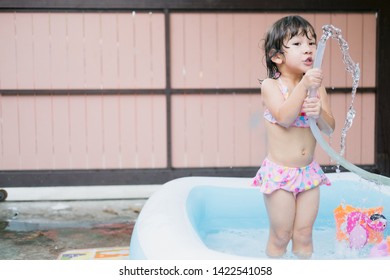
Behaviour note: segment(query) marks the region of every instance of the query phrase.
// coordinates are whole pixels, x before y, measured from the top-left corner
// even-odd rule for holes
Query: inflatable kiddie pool
[[[196,259],[258,259],[267,258],[265,251],[268,235],[268,220],[262,195],[257,188],[250,186],[251,179],[247,178],[187,177],[170,181],[148,199],[137,220],[130,243],[130,259],[181,259],[185,260]],[[384,225],[379,235],[360,220],[355,227],[364,233],[358,235],[361,247],[351,246],[348,236],[352,231],[347,231],[349,216],[352,212],[370,214],[374,211],[377,217],[390,217],[390,187],[363,182],[355,173],[329,173],[328,176],[333,186],[322,186],[320,207],[313,234],[314,244],[313,259],[354,259],[374,257],[388,257],[390,244],[389,231]],[[288,253],[285,258],[294,258]]]

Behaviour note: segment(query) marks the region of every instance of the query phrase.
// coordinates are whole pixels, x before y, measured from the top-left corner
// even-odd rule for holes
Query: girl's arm
[[[291,125],[300,113],[302,105],[307,95],[307,91],[302,87],[298,85],[291,94],[289,98],[285,99],[282,94],[277,81],[273,79],[267,79],[262,82],[261,90],[263,102],[265,106],[280,125],[287,128]],[[293,94],[295,96],[292,98]]]
[[[332,114],[330,105],[329,98],[324,87],[320,87],[318,91],[319,91],[319,98],[307,98],[303,105],[303,110],[306,112],[307,116],[315,118],[317,120],[317,124],[320,130],[327,135],[330,136],[333,132],[335,128],[335,122],[334,118]]]

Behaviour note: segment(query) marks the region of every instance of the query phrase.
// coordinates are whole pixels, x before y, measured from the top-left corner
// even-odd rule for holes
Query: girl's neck
[[[286,83],[290,84],[294,86],[298,84],[301,80],[303,76],[303,74],[299,75],[291,73],[282,72],[280,76],[281,79]]]

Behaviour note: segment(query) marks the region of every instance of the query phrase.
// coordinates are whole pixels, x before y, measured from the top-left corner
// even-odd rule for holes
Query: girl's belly
[[[298,128],[296,127],[284,128],[278,125],[269,123],[265,126],[267,127],[268,143],[268,156],[269,160],[281,165],[289,167],[302,167],[310,164],[313,160],[316,143],[315,139],[312,134],[310,128]]]

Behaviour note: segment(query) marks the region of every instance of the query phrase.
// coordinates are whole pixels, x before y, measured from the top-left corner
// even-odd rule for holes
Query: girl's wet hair
[[[267,69],[267,74],[269,78],[277,78],[279,74],[276,64],[270,59],[278,53],[283,53],[285,48],[288,48],[284,44],[285,40],[289,40],[293,37],[297,35],[305,35],[307,38],[316,40],[317,38],[315,31],[312,25],[305,19],[296,15],[284,17],[275,22],[266,34],[264,44],[265,57]]]

